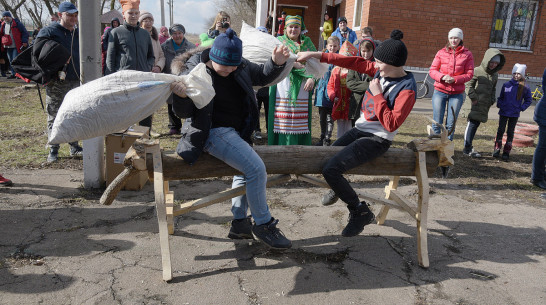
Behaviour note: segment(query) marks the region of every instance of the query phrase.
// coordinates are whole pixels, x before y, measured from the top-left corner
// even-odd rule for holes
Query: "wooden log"
[[[323,147],[294,145],[292,146],[258,146],[254,148],[265,164],[268,174],[321,174],[323,166],[331,157],[345,147]],[[177,180],[207,178],[212,177],[232,176],[240,173],[225,163],[205,153],[192,165],[188,164],[174,152],[162,152],[164,180]],[[348,172],[350,174],[392,176],[415,176],[416,157],[413,151],[408,149],[391,148],[383,155]],[[426,152],[426,169],[431,176],[438,166],[439,159],[436,151]],[[146,160],[149,177],[153,180],[153,168],[151,156],[147,156]]]

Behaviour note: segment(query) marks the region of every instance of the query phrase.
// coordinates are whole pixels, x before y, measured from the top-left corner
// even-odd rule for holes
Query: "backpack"
[[[27,48],[16,57],[11,63],[14,70],[15,70],[19,77],[28,82],[33,81],[39,84],[46,85],[51,79],[57,79],[58,73],[70,58],[70,52],[64,47],[56,41],[46,38],[39,37],[35,41],[31,47]]]

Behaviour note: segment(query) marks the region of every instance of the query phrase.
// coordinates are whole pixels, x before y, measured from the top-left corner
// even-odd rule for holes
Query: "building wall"
[[[484,53],[489,47],[489,40],[491,27],[496,1],[484,0],[461,0],[457,1],[441,0],[363,0],[362,19],[360,27],[371,26],[373,30],[375,39],[384,40],[388,38],[392,29],[401,29],[404,33],[404,40],[409,50],[408,66],[420,67],[424,68],[429,67],[437,51],[447,43],[447,34],[452,27],[460,27],[464,33],[464,44],[473,53],[476,65],[480,63]],[[543,21],[546,17],[546,8],[539,11],[535,27],[534,42],[529,52],[502,50],[507,60],[505,67],[500,73],[511,74],[511,69],[515,63],[525,63],[528,67],[527,72],[534,76],[540,77],[546,65],[546,27]],[[354,14],[354,0],[343,0],[340,5],[340,15],[345,15],[351,27]],[[360,38],[360,31],[356,32]]]
[[[310,37],[313,43],[318,50],[319,46],[319,39],[321,41],[319,28],[323,25],[322,8],[322,0],[301,1],[303,0],[279,0],[277,4],[279,10],[277,12],[280,18],[281,7],[286,6],[305,6],[304,16],[303,16],[305,25],[308,31],[307,36]]]

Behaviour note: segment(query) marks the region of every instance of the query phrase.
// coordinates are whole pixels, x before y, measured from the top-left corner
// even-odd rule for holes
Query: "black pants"
[[[262,88],[258,91],[257,95],[258,111],[260,113],[263,103],[264,113],[265,111],[266,129],[267,132],[268,121],[269,103],[269,87],[265,87],[267,88]],[[260,119],[258,119],[256,130],[257,131],[261,132],[260,121]]]
[[[139,122],[140,127],[141,126],[145,126],[150,128],[150,132],[151,131],[152,121],[152,115],[149,116]]]
[[[326,107],[318,107],[319,109],[320,126],[321,130],[320,140],[330,140],[332,135],[334,124],[334,120],[333,122],[331,114],[332,112],[332,108]]]
[[[507,143],[512,143],[514,136],[514,131],[519,118],[517,117],[508,117],[500,115],[499,120],[499,126],[497,132],[496,138],[496,142],[501,142],[502,144],[502,140],[505,130],[506,130],[507,136],[506,144]],[[508,128],[506,129],[506,128],[508,124]]]
[[[345,202],[350,207],[355,207],[359,205],[360,201],[357,194],[343,175],[347,171],[360,165],[370,161],[384,154],[389,148],[392,142],[386,139],[379,137],[367,132],[363,132],[354,127],[347,132],[340,138],[333,143],[333,146],[347,146],[327,161],[322,171],[323,176],[331,188],[341,200]]]
[[[173,110],[172,104],[167,104],[168,106],[168,113],[169,123],[168,127],[171,129],[176,129],[180,130],[182,126],[182,124],[181,119],[177,117]]]
[[[472,150],[472,145],[473,139],[475,136],[477,130],[480,125],[480,122],[475,120],[470,120],[469,118],[467,125],[464,135],[464,148],[463,152],[468,153]]]

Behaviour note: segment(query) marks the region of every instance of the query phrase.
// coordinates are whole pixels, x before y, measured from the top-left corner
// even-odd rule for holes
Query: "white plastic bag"
[[[135,123],[151,115],[161,107],[172,93],[169,86],[172,82],[183,80],[187,87],[187,94],[198,107],[203,107],[211,101],[215,94],[210,75],[206,72],[206,68],[203,63],[202,66],[197,66],[190,74],[183,76],[178,76],[167,74],[126,70],[122,71],[97,79],[72,90],[67,93],[55,119],[49,139],[49,144],[60,144],[102,136],[122,130]]]
[[[266,33],[262,32],[247,24],[243,21],[240,37],[243,43],[243,57],[250,61],[258,64],[262,64],[268,61],[271,56],[272,52],[276,46],[282,46],[282,43],[275,37]],[[328,65],[322,63],[318,60],[313,58],[307,61],[306,68],[306,74],[313,75],[314,78],[319,79],[328,71]],[[297,55],[290,53],[290,56],[282,73],[272,82],[265,87],[270,86],[278,83],[287,77],[294,65]]]

